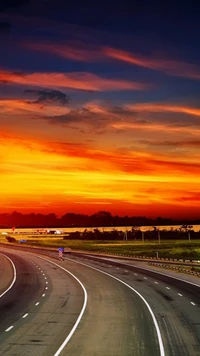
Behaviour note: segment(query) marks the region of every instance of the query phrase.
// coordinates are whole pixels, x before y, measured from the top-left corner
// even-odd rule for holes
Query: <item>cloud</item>
[[[200,108],[192,108],[194,107],[175,105],[170,104],[146,103],[141,103],[139,104],[130,104],[126,106],[128,108],[127,109],[139,112],[166,112],[183,113],[189,115],[196,116],[200,117]]]
[[[70,60],[77,61],[87,62],[98,61],[105,59],[103,52],[101,54],[100,48],[96,46],[92,45],[88,45],[80,41],[70,41],[66,43],[41,42],[25,42],[21,43],[22,46],[29,49],[36,51],[42,52],[58,56],[62,58],[66,58]]]
[[[23,91],[28,94],[32,94],[38,96],[38,99],[37,99],[33,101],[29,101],[29,103],[38,104],[50,104],[55,103],[63,105],[67,105],[69,102],[69,97],[64,93],[60,91],[56,90],[32,90],[28,89]]]
[[[104,52],[105,56],[121,61],[138,66],[153,70],[162,72],[169,75],[188,78],[198,80],[200,80],[200,68],[193,64],[189,64],[181,61],[170,59],[163,59],[151,58],[142,56],[121,50],[109,47],[105,47]]]
[[[71,60],[86,62],[96,62],[108,60],[116,60],[152,70],[162,72],[168,75],[188,78],[198,80],[200,80],[200,67],[194,64],[187,63],[183,61],[174,59],[166,58],[161,58],[149,57],[115,48],[107,46],[98,45],[89,44],[85,44],[79,40],[74,41],[68,41],[64,43],[44,42],[22,42],[21,45],[29,49],[30,49],[54,55]]]
[[[78,124],[82,123],[90,126],[96,129],[102,129],[100,128],[105,127],[109,124],[108,115],[105,113],[98,113],[93,111],[89,108],[85,108],[77,109],[73,109],[66,113],[62,115],[48,116],[42,118],[52,124],[68,125],[69,124]]]
[[[153,146],[157,146],[172,147],[176,147],[193,148],[199,148],[200,146],[200,140],[194,140],[176,141],[154,141],[144,140],[139,140],[138,142],[146,145]]]
[[[21,85],[31,85],[37,87],[69,88],[74,89],[84,90],[91,91],[107,91],[130,90],[146,90],[150,88],[150,86],[146,84],[117,79],[111,79],[103,78],[94,74],[89,73],[85,72],[61,73],[57,72],[45,73],[38,73],[40,72],[32,73],[21,73],[1,71],[0,74],[0,82],[3,82]]]

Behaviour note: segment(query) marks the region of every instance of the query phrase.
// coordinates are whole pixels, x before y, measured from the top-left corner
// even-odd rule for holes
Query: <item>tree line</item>
[[[0,213],[0,228],[9,228],[13,227],[20,228],[43,228],[47,227],[51,228],[56,227],[86,227],[127,226],[138,226],[171,225],[196,224],[200,224],[200,219],[191,221],[183,220],[175,220],[168,218],[157,217],[156,219],[148,218],[144,216],[123,216],[113,215],[109,212],[105,211],[100,211],[94,214],[90,215],[83,214],[67,213],[59,217],[54,213],[45,214],[37,213],[33,213],[25,214],[15,211],[11,213]]]

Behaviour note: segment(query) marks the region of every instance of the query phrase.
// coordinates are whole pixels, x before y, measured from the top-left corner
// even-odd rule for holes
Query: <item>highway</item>
[[[15,263],[17,272],[17,279],[15,285],[0,300],[0,355],[48,355],[113,356],[140,356],[163,355],[170,356],[199,356],[200,344],[200,314],[199,295],[190,288],[182,289],[182,285],[170,282],[144,272],[140,273],[130,269],[126,266],[114,264],[110,261],[98,260],[92,260],[86,256],[66,256],[63,261],[47,256],[38,256],[25,250],[21,251],[2,249],[4,254],[10,257]],[[28,278],[23,275],[28,272]],[[73,333],[69,334],[75,325]]]

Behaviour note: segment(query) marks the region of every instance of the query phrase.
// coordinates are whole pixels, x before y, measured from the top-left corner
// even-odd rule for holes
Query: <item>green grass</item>
[[[167,240],[158,245],[158,241],[146,241],[143,243],[140,241],[126,241],[118,240],[120,241],[100,240],[63,240],[62,236],[48,236],[41,235],[37,236],[33,235],[22,235],[13,235],[17,240],[26,239],[28,244],[35,246],[52,247],[57,248],[61,246],[65,247],[69,247],[75,250],[80,250],[93,252],[106,253],[120,254],[129,256],[133,255],[137,256],[156,257],[156,252],[158,252],[159,257],[173,258],[188,259],[195,259],[200,260],[200,240],[194,240],[190,241],[184,240]],[[5,236],[0,235],[0,242],[7,242]],[[27,244],[21,244],[22,246]]]

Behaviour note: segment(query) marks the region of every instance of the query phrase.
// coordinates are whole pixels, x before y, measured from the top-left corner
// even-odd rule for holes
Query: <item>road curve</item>
[[[57,263],[78,277],[86,288],[88,295],[88,304],[85,312],[72,338],[63,350],[60,355],[101,356],[136,355],[141,356],[151,355],[156,356],[161,355],[154,323],[146,306],[140,297],[120,282],[107,275],[101,273],[98,269],[119,279],[138,291],[147,301],[151,307],[158,323],[163,341],[166,356],[199,356],[200,342],[200,319],[199,298],[195,299],[195,295],[187,290],[180,290],[180,286],[150,275],[129,270],[127,266],[120,266],[109,264],[104,261],[93,261],[72,257]],[[44,264],[43,269],[48,276],[49,284],[48,297],[43,298],[43,304],[39,306],[37,314],[33,317],[32,312],[27,325],[37,332],[35,325],[40,325],[40,334],[36,334],[32,342],[25,340],[23,346],[18,344],[18,354],[15,350],[15,355],[35,355],[36,350],[38,355],[56,355],[55,351],[64,341],[73,325],[72,320],[73,313],[73,323],[79,314],[83,301],[83,297],[76,285],[74,292],[69,276],[60,270],[56,277],[51,274],[57,271],[51,266],[34,255],[25,253],[21,254],[28,256],[39,265]],[[71,304],[65,303],[66,309],[70,304],[70,310],[79,304],[75,312],[70,314],[68,308],[62,319],[60,328],[53,323],[54,333],[49,331],[51,338],[43,337],[44,329],[46,334],[53,316],[48,310],[48,318],[44,320],[44,314],[40,308],[47,306],[48,298],[51,299],[53,293],[60,292],[61,285],[55,285],[55,279],[63,273],[62,278],[62,283],[68,282],[68,290],[72,295]],[[80,298],[77,305],[77,294]],[[53,312],[54,317],[57,312]]]
[[[13,288],[0,299],[0,354],[6,356],[14,355],[18,356],[25,355],[50,356],[55,354],[65,339],[72,329],[80,313],[83,302],[83,294],[82,290],[76,281],[70,275],[48,262],[42,260],[35,256],[29,256],[23,252],[6,252],[15,264],[17,272],[17,280]]]
[[[165,352],[166,356],[199,356],[200,344],[200,304],[199,297],[194,295],[192,288],[184,288],[184,292],[179,288],[183,285],[177,282],[177,286],[174,281],[170,285],[170,278],[162,280],[162,276],[158,276],[158,280],[155,276],[148,275],[147,271],[143,271],[143,273],[139,273],[133,270],[128,270],[127,266],[122,264],[118,266],[103,260],[92,260],[87,256],[81,258],[76,256],[77,257],[69,257],[79,264],[87,265],[90,267],[97,269],[120,279],[138,291],[148,302],[152,308],[159,326],[163,340]],[[154,353],[149,353],[149,355],[154,355]]]
[[[137,355],[135,356],[160,355],[160,351],[156,331],[150,314],[142,300],[134,293],[124,285],[115,280],[111,280],[110,277],[99,273],[85,266],[78,266],[72,261],[63,262],[59,262],[62,267],[66,268],[80,279],[88,292],[88,304],[85,312],[75,333],[70,341],[60,354],[63,355],[70,355],[91,356],[95,355],[102,356]],[[58,296],[58,287],[62,289],[61,285],[55,285],[48,290],[49,296],[49,306],[47,305],[48,301],[48,297],[43,299],[43,305],[40,305],[35,314],[30,307],[27,318],[23,322],[22,326],[18,321],[19,327],[10,331],[10,337],[3,346],[4,355],[10,355],[13,346],[15,343],[15,355],[36,355],[56,355],[55,351],[59,344],[61,345],[63,341],[69,333],[69,325],[72,326],[71,322],[77,314],[74,310],[74,301],[79,295],[81,304],[83,297],[75,285],[71,285],[68,280],[68,291],[73,297],[69,304],[67,295],[64,302],[64,307],[66,307],[66,313],[59,311],[59,317],[63,320],[59,323],[58,315],[54,312],[52,317],[52,309],[58,302],[58,298],[52,298],[52,292]],[[53,284],[55,277],[58,282],[58,275],[64,276],[61,283],[65,283],[68,279],[66,273],[55,266],[50,266],[48,262],[33,255],[25,254],[38,264],[43,265],[43,269],[48,277],[49,284]],[[44,318],[44,308],[48,310],[48,318]],[[25,335],[27,328],[29,336]],[[10,348],[5,347],[9,342]],[[61,324],[59,328],[59,334],[57,324]],[[58,273],[53,277],[54,272]],[[39,329],[41,331],[38,336]]]

